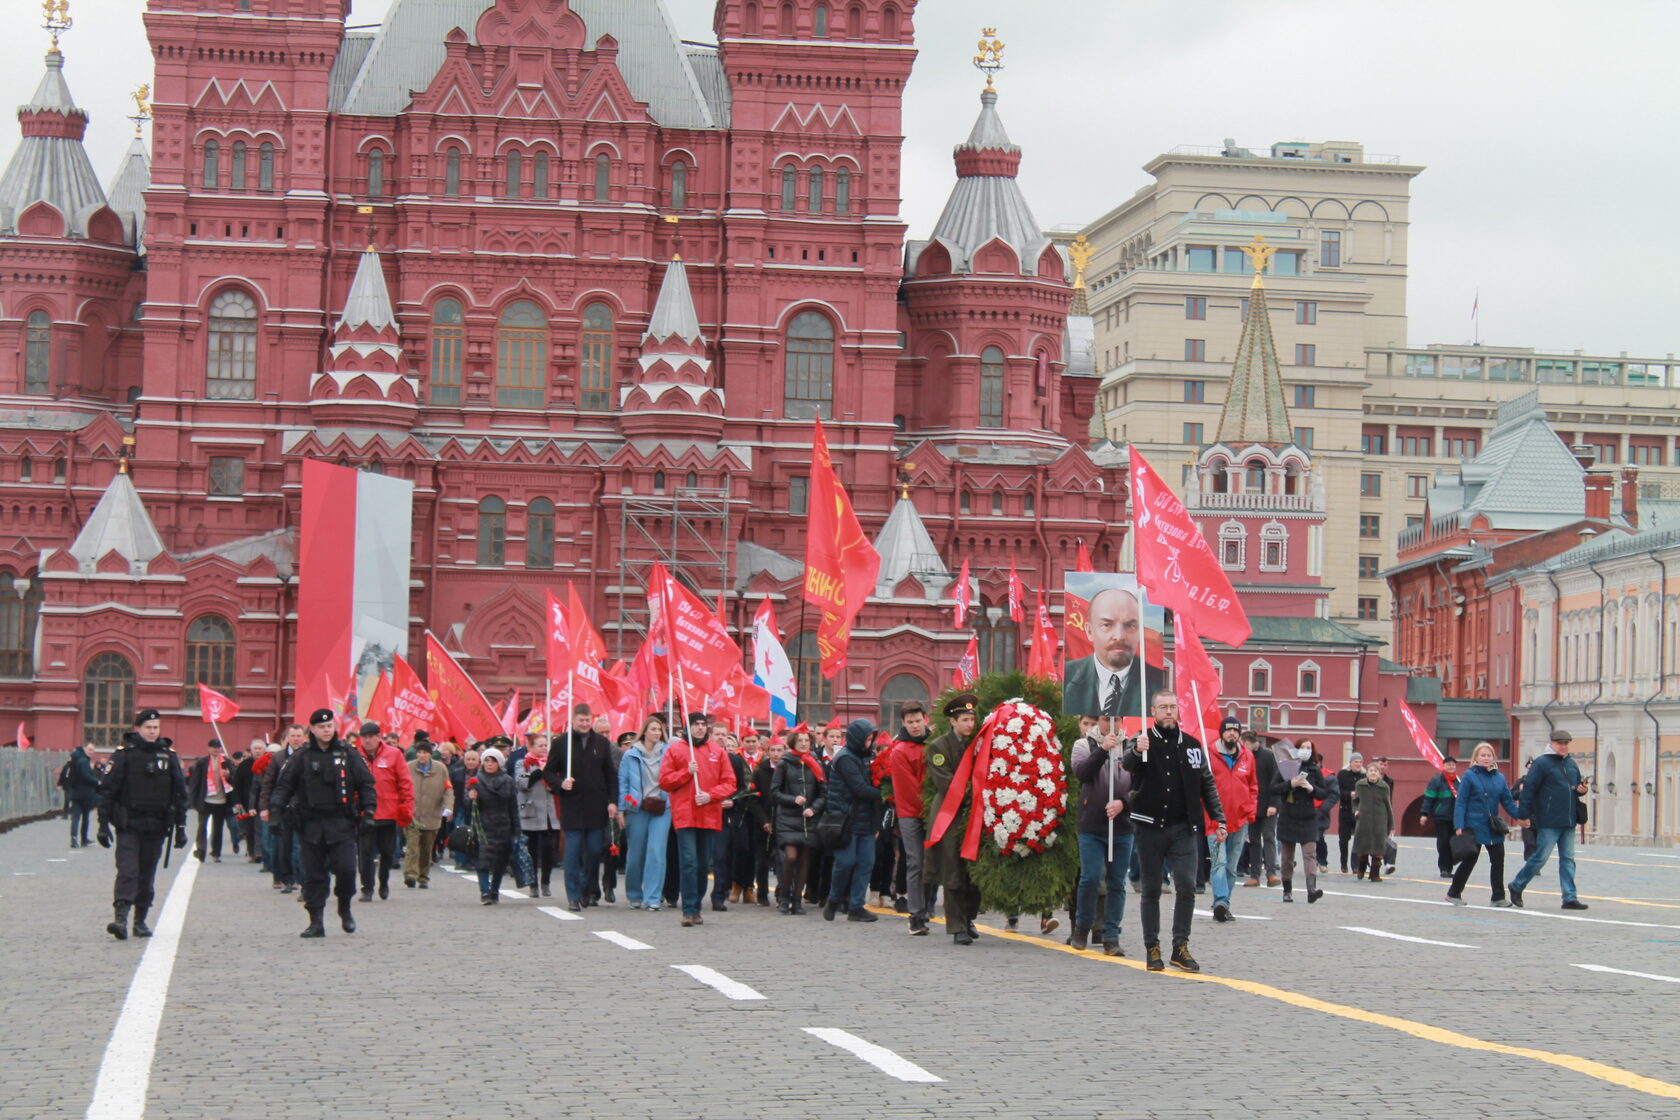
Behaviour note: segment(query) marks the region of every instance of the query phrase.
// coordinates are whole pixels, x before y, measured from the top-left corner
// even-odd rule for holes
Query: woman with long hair
[[[826,801],[826,778],[821,764],[812,755],[812,735],[803,723],[786,733],[787,752],[774,771],[771,783],[774,843],[783,849],[783,866],[777,889],[778,910],[783,914],[804,915],[803,895],[817,852],[815,818],[821,813]]]
[[[636,741],[625,749],[618,768],[618,805],[623,815],[626,846],[625,891],[632,909],[659,910],[666,873],[667,846],[671,820],[664,793],[659,786],[660,770],[668,744],[665,721],[661,715],[652,714],[645,719]]]

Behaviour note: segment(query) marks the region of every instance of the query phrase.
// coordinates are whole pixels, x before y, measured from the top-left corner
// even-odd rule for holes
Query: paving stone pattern
[[[564,898],[480,907],[475,882],[441,869],[426,893],[396,885],[391,900],[357,904],[358,934],[301,942],[302,909],[250,865],[227,854],[198,875],[162,1021],[145,1114],[149,1117],[385,1118],[554,1117],[875,1117],[1384,1118],[1680,1115],[1680,1103],[1525,1057],[1471,1050],[1186,977],[1145,974],[1133,896],[1122,937],[1129,964],[1060,950],[1066,925],[1053,939],[991,935],[962,950],[941,933],[911,939],[897,917],[866,926],[738,906],[685,930],[674,911],[631,912],[622,901],[564,922],[538,911]],[[1218,925],[1198,917],[1191,947],[1210,973],[1502,1043],[1592,1059],[1668,1083],[1680,1083],[1680,985],[1571,968],[1575,962],[1680,977],[1680,857],[1664,851],[1584,847],[1578,871],[1588,922],[1563,917],[1551,869],[1529,888],[1527,912],[1489,908],[1485,868],[1464,909],[1445,906],[1430,848],[1407,844],[1398,875],[1376,886],[1331,873],[1321,903],[1282,905],[1278,891],[1237,888],[1236,911],[1269,920]],[[104,1049],[146,942],[108,937],[111,857],[103,848],[68,850],[65,824],[53,820],[0,836],[0,986],[8,1029],[0,1040],[0,1118],[85,1116]],[[803,1029],[840,1027],[943,1077],[939,1084],[902,1083]],[[704,964],[768,997],[738,1003],[672,967]],[[1342,928],[1348,925],[1475,947],[1462,949],[1383,939]],[[633,952],[591,934],[613,929],[653,947]],[[160,874],[160,901],[175,869]]]

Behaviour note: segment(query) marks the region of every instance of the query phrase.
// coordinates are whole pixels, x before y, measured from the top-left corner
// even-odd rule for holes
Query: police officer
[[[117,751],[100,786],[98,841],[104,848],[111,848],[113,825],[116,831],[114,918],[105,929],[118,940],[127,940],[130,909],[135,937],[147,938],[153,935],[145,920],[153,902],[155,871],[173,823],[175,848],[187,845],[185,823],[188,798],[183,771],[170,739],[161,737],[159,711],[147,708],[138,713],[132,730],[124,736],[124,749]]]
[[[290,819],[300,838],[302,899],[309,916],[309,926],[299,935],[304,938],[324,938],[323,913],[328,892],[327,875],[331,871],[343,931],[355,932],[351,906],[356,889],[358,831],[371,830],[377,803],[373,776],[361,754],[337,736],[334,714],[330,709],[318,709],[310,717],[308,746],[292,755],[277,780],[270,801],[271,814]]]

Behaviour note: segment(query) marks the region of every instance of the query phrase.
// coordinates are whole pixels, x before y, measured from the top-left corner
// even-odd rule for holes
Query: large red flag
[[[426,652],[429,684],[460,743],[489,739],[501,733],[501,722],[496,712],[473,681],[429,631],[426,635]]]
[[[964,558],[954,591],[954,627],[959,630],[964,627],[971,603],[970,561]]]
[[[405,737],[420,729],[425,729],[440,739],[453,731],[438,709],[436,695],[425,688],[412,667],[401,655],[395,655],[392,671],[390,697],[387,710],[391,730]]]
[[[1037,613],[1026,676],[1048,679],[1061,679],[1061,670],[1056,656],[1059,645],[1055,629],[1043,602],[1043,595],[1040,591],[1037,596]]]
[[[1399,706],[1401,715],[1412,737],[1414,745],[1422,757],[1439,772],[1443,770],[1443,756],[1433,739],[1407,704],[1401,699]]]
[[[390,706],[392,689],[392,678],[390,673],[382,672],[377,679],[367,705],[366,718],[379,724],[387,730],[391,730]]]
[[[1089,551],[1082,538],[1078,544],[1075,572],[1094,573],[1095,569]]]
[[[499,716],[501,726],[504,734],[512,737],[518,732],[518,705],[519,691],[516,687],[512,692]]]
[[[964,689],[971,687],[978,676],[978,636],[972,633],[968,645],[953,675],[953,687]]]
[[[1204,538],[1176,496],[1168,489],[1134,444],[1130,450],[1130,480],[1138,580],[1148,589],[1151,601],[1180,613],[1192,615],[1200,633],[1236,648],[1244,643],[1252,630],[1236,593]]]
[[[669,574],[663,565],[655,564],[649,583],[650,641],[655,631],[661,631],[668,641],[684,686],[704,697],[714,692],[742,666],[742,652],[727,630],[705,603]]]
[[[1008,614],[1012,621],[1018,624],[1024,620],[1024,587],[1016,567],[1015,559],[1012,552],[1010,563],[1007,591]]]
[[[844,667],[852,622],[875,587],[881,559],[861,529],[849,499],[834,470],[820,419],[814,429],[804,598],[821,612],[817,636],[823,676],[833,678]]]
[[[198,686],[201,706],[201,717],[204,722],[218,724],[236,718],[240,710],[239,706],[222,694],[208,687],[201,682]]]
[[[575,590],[575,585],[568,580],[566,613],[569,617],[568,659],[566,669],[570,676],[573,694],[563,697],[567,710],[575,703],[587,704],[597,712],[610,706],[601,682],[600,665],[605,659],[604,643],[588,616]],[[556,677],[554,682],[563,692],[567,680]],[[556,704],[554,711],[561,711],[560,705]],[[558,720],[553,726],[562,726]]]
[[[1175,616],[1175,689],[1179,706],[1181,726],[1205,744],[1210,743],[1210,735],[1216,736],[1220,720],[1219,701],[1220,679],[1188,616],[1181,614]]]

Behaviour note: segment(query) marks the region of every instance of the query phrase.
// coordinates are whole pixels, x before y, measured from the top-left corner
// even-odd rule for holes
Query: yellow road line
[[[1636,906],[1680,910],[1680,904],[1643,900],[1612,896],[1597,896],[1586,894],[1578,894],[1578,898],[1596,901],[1618,903]],[[1524,889],[1524,895],[1540,895],[1552,897],[1561,897],[1561,893],[1544,890],[1536,890],[1531,887]],[[1408,878],[1389,877],[1397,881],[1430,885],[1438,885],[1437,881]]]
[[[1258,982],[1198,973],[1187,973],[1169,969],[1163,976],[1215,985],[1320,1013],[1390,1029],[1427,1041],[1466,1050],[1494,1053],[1542,1062],[1655,1097],[1680,1101],[1680,1086],[1579,1056],[1493,1042],[1428,1024],[1319,999]],[[985,934],[1071,955],[1092,963],[1119,965],[1137,971],[1147,971],[1144,961],[1094,954],[1043,937],[986,927]],[[877,913],[890,914],[894,911],[877,909]]]

